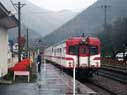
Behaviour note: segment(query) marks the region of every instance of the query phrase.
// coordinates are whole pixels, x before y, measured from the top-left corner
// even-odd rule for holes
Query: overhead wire
[[[15,5],[12,0],[10,0],[11,3],[15,10],[18,11]]]
[[[24,24],[25,20],[23,20],[22,16],[24,15],[21,15],[21,24],[23,28],[24,32],[25,31],[27,30],[27,26]],[[16,11],[17,13],[18,10],[14,2],[12,1],[14,0],[9,0],[9,3],[10,1],[12,5]],[[36,15],[37,14],[48,13],[46,12],[36,12]],[[34,11],[31,12],[32,14],[33,12]],[[33,30],[32,29],[32,31],[33,31]],[[34,12],[34,13],[35,13],[35,12]]]
[[[24,23],[23,19],[22,18],[21,16],[21,24],[24,30],[26,30],[27,29],[25,24]],[[12,0],[9,0],[16,11],[18,11],[18,8],[17,10],[16,6]]]

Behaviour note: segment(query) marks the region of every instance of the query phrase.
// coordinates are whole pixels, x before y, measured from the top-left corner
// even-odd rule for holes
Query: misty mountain
[[[65,23],[75,15],[76,14],[70,11],[64,12],[65,13],[59,12],[45,11],[46,12],[40,11],[43,9],[39,10],[41,9],[34,10],[30,10],[28,11],[24,9],[23,13],[24,11],[23,17],[24,15],[24,21],[28,27],[30,27],[35,31],[36,31],[43,36],[44,36],[52,32]]]
[[[17,42],[18,34],[18,28],[12,28],[14,29],[10,29],[8,32],[9,35],[9,39],[15,41],[13,42]],[[42,37],[41,35],[36,32],[32,31],[34,30],[28,29],[28,33],[30,42],[34,41],[35,40]],[[23,30],[21,34],[23,34],[21,36],[23,37],[24,36],[26,39],[27,35],[27,29],[23,27],[21,29]]]
[[[49,11],[49,10],[41,8],[37,6],[26,0],[11,0],[12,1],[14,2],[12,3],[18,3],[18,1],[19,1],[23,4],[27,4],[26,5],[22,7],[21,14],[22,23],[26,24],[24,25],[26,26],[34,31],[38,33],[42,36],[44,36],[50,33],[55,30],[63,24],[75,16],[77,13],[71,11],[65,10],[58,12]],[[17,12],[12,5],[10,1],[10,0],[0,0],[5,6],[9,10],[13,13],[15,13],[17,16]]]
[[[106,5],[108,6],[106,10],[107,16],[106,15],[107,19],[107,24],[110,24],[118,18],[121,17],[126,17],[127,15],[127,11],[126,13],[127,7],[127,0],[98,0],[98,1],[85,10],[83,11],[73,19],[68,22],[59,28],[57,30],[46,36],[42,39],[44,42],[50,44],[58,42],[67,38],[69,38],[73,36],[79,36],[83,34],[81,33],[83,33],[88,36],[89,34],[89,36],[94,35],[96,34],[99,28],[103,28],[104,22],[104,10],[103,6]]]

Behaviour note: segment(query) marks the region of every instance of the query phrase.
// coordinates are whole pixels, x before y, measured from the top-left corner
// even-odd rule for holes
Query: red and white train
[[[74,64],[75,64],[77,72],[81,73],[85,73],[89,75],[93,73],[95,71],[101,67],[100,58],[100,40],[98,38],[90,37],[73,37],[71,38],[66,40],[62,42],[56,44],[47,48],[47,50],[46,48],[44,52],[45,58],[45,60],[47,60],[56,64],[62,67],[71,70],[69,69],[73,69]]]

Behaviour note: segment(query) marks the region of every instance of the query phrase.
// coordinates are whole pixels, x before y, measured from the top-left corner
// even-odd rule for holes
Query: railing
[[[109,58],[101,58],[101,63],[103,64],[101,65],[106,64],[117,66],[117,65],[120,66],[127,66],[127,59],[126,61],[122,60],[115,59]]]

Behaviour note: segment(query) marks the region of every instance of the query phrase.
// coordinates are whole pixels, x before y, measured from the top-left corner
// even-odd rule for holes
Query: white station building
[[[0,77],[2,77],[8,73],[8,29],[10,29],[16,27],[18,23],[17,18],[16,20],[15,16],[11,15],[11,13],[5,8],[1,2],[0,3]]]

